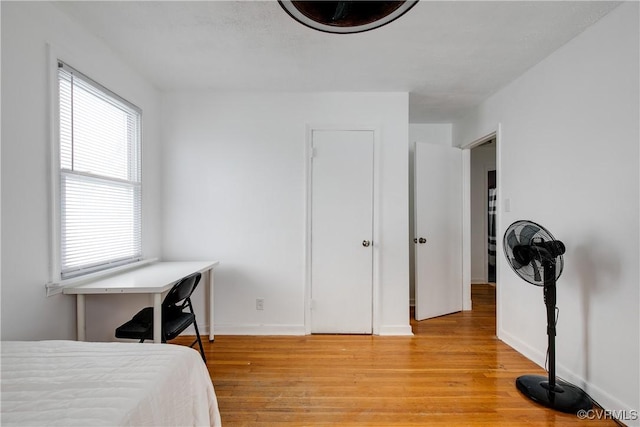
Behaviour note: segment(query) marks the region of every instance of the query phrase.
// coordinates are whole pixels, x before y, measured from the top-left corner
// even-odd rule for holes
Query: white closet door
[[[352,131],[314,130],[312,134],[313,157],[312,162],[311,229],[311,333],[372,333],[373,255],[373,169],[374,135],[372,131]]]

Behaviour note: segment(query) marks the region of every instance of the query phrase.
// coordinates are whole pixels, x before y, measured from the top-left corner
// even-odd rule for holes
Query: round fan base
[[[556,384],[555,391],[550,391],[548,377],[537,375],[524,375],[516,379],[516,386],[519,391],[532,400],[540,404],[558,411],[574,414],[581,410],[589,411],[592,407],[592,402],[585,392],[575,386],[563,384]]]

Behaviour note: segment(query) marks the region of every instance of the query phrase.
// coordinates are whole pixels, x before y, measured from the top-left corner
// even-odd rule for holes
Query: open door
[[[415,319],[419,320],[444,315],[462,310],[462,150],[457,148],[426,143],[416,143],[415,152],[415,246]]]

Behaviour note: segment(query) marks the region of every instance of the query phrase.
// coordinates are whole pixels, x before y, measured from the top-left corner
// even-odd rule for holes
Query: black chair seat
[[[153,329],[152,325],[145,324],[132,320],[130,320],[116,329],[115,335],[117,338],[134,339],[153,339]]]
[[[116,338],[142,339],[153,339],[153,307],[146,307],[139,312],[131,319],[116,329]],[[195,315],[187,312],[163,313],[162,328],[162,338],[164,342],[174,339],[183,331],[195,321]]]
[[[179,315],[172,318],[164,322],[164,329],[163,334],[166,340],[171,340],[175,338],[190,325],[195,321],[195,315],[188,313],[180,313]]]
[[[201,274],[196,273],[181,280],[170,290],[162,304],[162,342],[174,339],[193,323],[196,333],[196,339],[191,346],[198,342],[203,360],[206,364],[206,360],[190,298],[191,294],[200,280]],[[133,339],[138,339],[142,342],[147,339],[153,339],[153,307],[146,307],[138,312],[133,318],[117,328],[115,332],[116,338]],[[187,307],[190,311],[184,311]]]

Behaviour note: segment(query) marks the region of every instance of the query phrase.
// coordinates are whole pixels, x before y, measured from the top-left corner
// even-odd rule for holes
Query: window
[[[141,110],[62,62],[58,62],[59,126],[59,201],[60,279],[67,279],[141,260]]]

